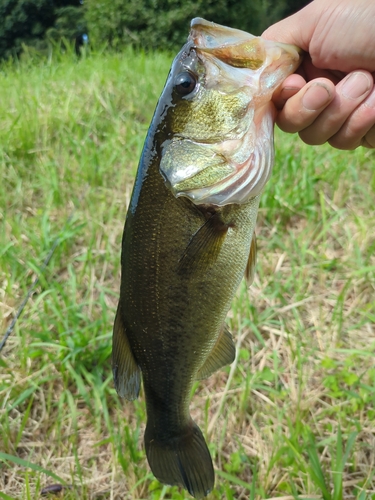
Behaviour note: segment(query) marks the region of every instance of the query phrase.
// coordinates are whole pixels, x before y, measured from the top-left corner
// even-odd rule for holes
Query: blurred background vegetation
[[[62,39],[75,43],[76,50],[87,41],[95,47],[104,45],[119,50],[127,44],[148,49],[168,49],[175,50],[185,42],[190,19],[200,16],[218,23],[238,28],[259,35],[266,27],[280,19],[293,13],[307,4],[309,0],[0,0],[0,59],[17,58],[26,48],[42,52],[46,52],[51,44]]]

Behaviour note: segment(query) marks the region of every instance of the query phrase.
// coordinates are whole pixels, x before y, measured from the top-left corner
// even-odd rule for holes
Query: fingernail
[[[281,90],[281,94],[280,96],[281,98],[286,100],[297,93],[300,89],[301,88],[293,87],[285,87]]]
[[[352,99],[356,99],[360,97],[367,92],[370,88],[371,84],[370,80],[366,74],[359,72],[354,72],[346,79],[343,85],[342,90],[342,95],[348,98]]]
[[[302,99],[302,103],[305,108],[312,111],[318,110],[328,103],[331,98],[330,94],[328,90],[324,85],[319,83],[315,83],[310,86],[306,91]]]

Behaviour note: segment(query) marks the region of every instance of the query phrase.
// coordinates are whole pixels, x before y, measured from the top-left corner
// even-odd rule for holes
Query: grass
[[[146,415],[143,396],[133,403],[120,401],[115,392],[110,369],[111,330],[119,289],[119,255],[124,218],[143,141],[171,60],[164,54],[144,55],[127,51],[119,55],[98,54],[77,60],[71,55],[45,60],[29,60],[0,68],[0,340],[32,282],[39,276],[39,283],[0,356],[0,499],[36,499],[62,488],[63,499],[183,499],[189,496],[179,488],[160,485],[149,471],[142,443]],[[208,499],[280,499],[375,500],[375,303],[374,213],[375,175],[373,151],[338,152],[329,147],[309,148],[294,137],[276,133],[277,156],[274,174],[264,193],[258,220],[258,265],[254,284],[249,291],[242,283],[227,319],[238,346],[236,363],[195,386],[190,408],[208,438],[216,469],[216,488]],[[56,249],[46,270],[42,264],[55,242]]]

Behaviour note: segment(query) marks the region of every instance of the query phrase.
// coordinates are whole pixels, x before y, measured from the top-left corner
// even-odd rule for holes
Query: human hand
[[[280,110],[276,122],[282,130],[289,132],[298,132],[302,140],[309,144],[320,144],[327,142],[338,149],[353,149],[361,145],[375,149],[375,93],[373,77],[375,73],[375,44],[370,28],[375,25],[375,2],[371,0],[331,0],[330,4],[323,0],[315,0],[294,15],[268,28],[262,36],[269,39],[297,45],[308,53],[297,74],[289,76],[275,94],[273,99],[276,107]]]

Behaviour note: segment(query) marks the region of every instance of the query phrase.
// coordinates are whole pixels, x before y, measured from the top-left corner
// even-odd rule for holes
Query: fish
[[[148,462],[154,475],[161,483],[181,486],[197,499],[205,498],[214,486],[214,469],[209,450],[201,430],[191,417],[189,410],[190,394],[195,381],[204,379],[235,359],[235,346],[225,319],[236,291],[245,273],[251,281],[256,261],[255,227],[260,195],[271,174],[274,156],[273,133],[275,110],[271,101],[273,92],[300,63],[302,53],[297,47],[272,42],[236,29],[218,25],[200,18],[194,18],[187,41],[175,58],[155,111],[144,145],[126,217],[122,243],[120,296],[113,329],[112,366],[115,387],[119,396],[131,400],[138,398],[142,378],[146,403],[147,419],[144,442]]]

